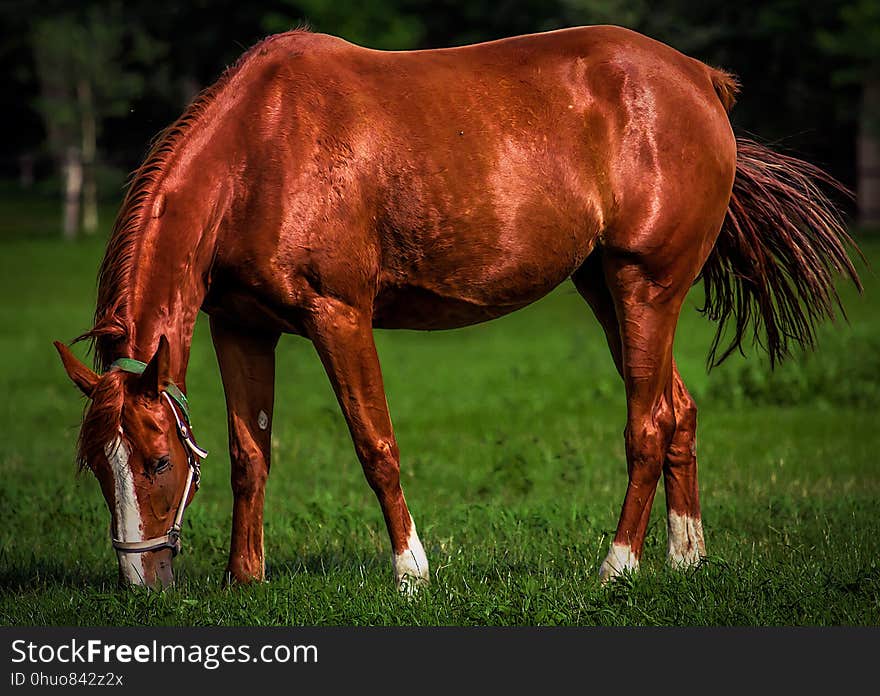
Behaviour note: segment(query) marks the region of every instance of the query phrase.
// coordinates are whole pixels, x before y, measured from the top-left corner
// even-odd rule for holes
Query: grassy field
[[[447,333],[376,332],[401,450],[404,486],[432,566],[432,586],[409,602],[392,590],[387,537],[378,506],[365,482],[332,392],[309,342],[289,336],[279,345],[273,467],[266,503],[267,583],[245,588],[222,587],[230,527],[231,501],[223,396],[205,320],[197,325],[188,382],[197,433],[211,454],[203,467],[203,487],[185,519],[184,554],[175,561],[178,585],[163,593],[117,590],[115,558],[108,540],[109,513],[91,474],[75,476],[73,453],[83,403],[60,366],[50,341],[71,338],[89,326],[102,239],[66,245],[47,236],[15,234],[7,214],[0,234],[0,420],[0,623],[5,625],[314,624],[611,624],[740,625],[880,623],[880,428],[880,281],[865,269],[866,295],[842,288],[851,323],[825,326],[818,353],[800,356],[771,376],[762,357],[736,358],[707,376],[704,363],[713,326],[696,313],[700,288],[688,302],[677,337],[677,360],[701,407],[699,447],[704,519],[710,556],[700,568],[683,574],[665,570],[665,500],[658,493],[640,576],[600,588],[596,575],[614,529],[625,486],[623,392],[597,323],[568,283],[534,306],[490,324]],[[880,266],[880,239],[862,240],[873,267]]]

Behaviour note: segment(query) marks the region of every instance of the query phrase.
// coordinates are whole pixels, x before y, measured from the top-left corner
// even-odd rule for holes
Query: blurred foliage
[[[143,93],[146,70],[165,53],[163,44],[154,40],[137,27],[123,23],[119,6],[114,5],[102,10],[95,6],[87,8],[82,14],[71,12],[43,17],[35,23],[31,35],[36,78],[43,88],[34,103],[46,123],[49,149],[56,152],[67,146],[71,140],[79,142],[78,126],[81,104],[76,91],[87,84],[95,110],[98,135],[106,119],[125,115],[132,101]]]
[[[270,12],[263,18],[262,25],[270,33],[284,32],[299,24],[307,24],[318,30],[342,36],[355,43],[365,44],[378,49],[396,49],[416,47],[424,35],[424,27],[417,15],[406,11],[402,3],[390,2],[364,2],[360,0],[338,0],[334,3],[323,0],[291,0],[285,4],[290,8],[288,12]]]
[[[804,352],[782,363],[773,371],[765,360],[736,361],[714,371],[706,394],[711,400],[732,405],[811,405],[819,409],[843,406],[866,407],[880,407],[880,381],[876,378],[880,367],[880,338],[872,325],[862,325],[858,327],[838,327],[838,331],[827,331],[821,342],[821,352]]]
[[[131,101],[141,95],[144,86],[146,69],[165,53],[163,45],[134,26],[126,26],[122,20],[119,6],[113,6],[103,11],[91,6],[81,17],[72,13],[46,17],[35,23],[31,38],[38,77],[56,86],[56,93],[72,90],[81,79],[91,83],[99,111],[105,117],[121,116],[125,114]],[[38,106],[49,118],[56,118],[56,111],[64,111],[69,105],[69,100],[57,101],[39,99]]]
[[[37,150],[47,138],[46,128],[39,127],[36,71],[41,52],[74,49],[76,44],[94,49],[88,67],[100,75],[107,106],[100,145],[104,158],[127,170],[137,165],[151,137],[179,114],[189,100],[262,36],[303,24],[376,49],[403,49],[441,47],[584,24],[609,23],[630,27],[667,43],[695,57],[739,74],[744,90],[732,117],[736,128],[776,142],[825,167],[850,186],[856,182],[855,135],[859,123],[861,83],[876,72],[880,53],[880,9],[875,0],[770,0],[760,3],[731,3],[720,0],[649,2],[645,0],[374,0],[265,0],[248,4],[232,0],[195,0],[161,3],[133,0],[120,4],[114,0],[8,0],[0,6],[0,70],[13,89],[0,96],[0,106],[20,136],[0,144],[0,176],[16,176],[18,154]],[[82,25],[63,39],[41,34],[41,27],[72,18]],[[64,64],[56,73],[59,78],[73,66]]]
[[[839,12],[841,25],[838,31],[820,30],[818,37],[819,45],[830,55],[843,57],[847,62],[832,75],[836,85],[864,85],[861,109],[861,126],[876,137],[880,137],[880,30],[880,4],[874,0],[854,0],[842,5]]]
[[[843,56],[851,60],[848,65],[834,76],[841,82],[860,82],[867,75],[880,78],[880,4],[874,0],[855,0],[841,4],[839,11],[840,23],[836,30],[820,29],[818,33],[818,45],[832,55]]]

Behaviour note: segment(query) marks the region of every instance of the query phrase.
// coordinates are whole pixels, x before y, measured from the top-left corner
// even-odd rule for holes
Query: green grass
[[[11,234],[0,243],[0,423],[0,623],[8,625],[275,624],[675,624],[679,625],[880,624],[880,440],[877,417],[880,365],[880,281],[866,270],[866,295],[842,288],[851,323],[825,326],[818,353],[798,358],[771,377],[761,357],[735,358],[708,376],[703,365],[713,326],[697,314],[699,288],[687,304],[678,333],[676,358],[701,407],[699,443],[704,521],[710,558],[699,568],[682,574],[665,569],[665,500],[658,492],[640,575],[602,589],[596,575],[614,530],[626,482],[623,446],[624,400],[601,330],[569,283],[532,307],[490,324],[444,333],[376,332],[399,442],[405,490],[432,565],[432,583],[418,598],[406,602],[391,587],[389,547],[379,508],[361,473],[342,417],[313,349],[303,338],[286,337],[279,346],[273,465],[266,502],[267,583],[244,588],[222,587],[230,530],[231,498],[222,388],[205,321],[198,323],[187,382],[199,439],[212,453],[203,466],[203,487],[187,515],[176,589],[160,593],[116,589],[116,563],[108,539],[109,514],[92,475],[74,476],[73,451],[83,403],[62,370],[50,341],[68,340],[90,325],[95,275],[104,244],[96,239],[75,244]],[[865,239],[862,247],[875,267],[880,265],[880,239]]]

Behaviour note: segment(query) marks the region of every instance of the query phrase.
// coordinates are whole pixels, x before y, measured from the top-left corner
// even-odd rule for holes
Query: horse
[[[121,583],[160,587],[172,584],[182,516],[197,490],[202,451],[190,428],[185,375],[198,311],[208,314],[227,404],[233,509],[227,583],[264,581],[263,507],[270,462],[276,344],[283,332],[311,340],[332,385],[368,483],[379,501],[390,539],[393,582],[410,593],[429,580],[429,563],[400,485],[400,460],[373,338],[373,329],[450,330],[499,317],[535,302],[569,278],[601,324],[626,393],[627,413],[624,434],[628,482],[613,542],[598,574],[603,584],[638,569],[655,490],[663,475],[667,502],[668,561],[675,569],[696,566],[706,554],[699,497],[695,440],[697,408],[673,360],[673,337],[686,292],[700,279],[705,285],[704,313],[719,323],[708,361],[714,366],[751,338],[776,362],[797,346],[813,346],[817,323],[843,310],[834,283],[840,273],[861,287],[834,189],[843,187],[814,165],[734,134],[728,117],[739,88],[737,78],[639,33],[615,26],[588,26],[527,35],[459,47],[409,51],[378,51],[303,29],[267,37],[245,52],[158,137],[130,181],[100,266],[94,326],[80,337],[94,349],[94,370],[56,341],[67,375],[88,398],[78,443],[78,463],[96,475],[110,512]]]

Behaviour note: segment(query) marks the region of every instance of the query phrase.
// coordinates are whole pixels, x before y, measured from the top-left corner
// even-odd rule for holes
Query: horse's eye
[[[171,467],[170,457],[165,456],[154,460],[154,466],[153,468],[155,473],[161,473]]]

